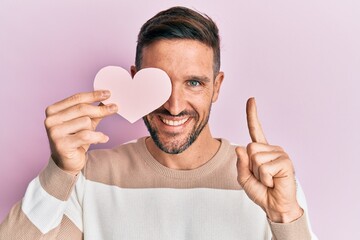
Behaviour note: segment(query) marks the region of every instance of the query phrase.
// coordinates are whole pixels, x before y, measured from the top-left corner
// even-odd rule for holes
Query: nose
[[[185,97],[182,91],[179,87],[173,85],[172,87],[172,91],[170,96],[166,103],[163,105],[165,109],[169,111],[169,113],[173,115],[177,115],[181,113],[184,109],[185,111]]]

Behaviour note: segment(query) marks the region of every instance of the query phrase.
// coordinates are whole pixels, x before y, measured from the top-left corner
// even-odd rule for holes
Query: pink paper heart
[[[165,71],[157,68],[144,68],[137,72],[133,80],[127,70],[120,67],[114,66],[108,66],[101,69],[97,74],[94,81],[94,90],[111,90],[111,97],[103,102],[104,104],[113,103],[118,104],[118,114],[127,119],[130,123],[134,123],[141,118],[159,107],[167,101],[171,94],[171,80]]]

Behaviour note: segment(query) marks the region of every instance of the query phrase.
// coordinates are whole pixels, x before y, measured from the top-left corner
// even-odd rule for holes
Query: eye
[[[201,84],[199,81],[195,80],[189,80],[188,83],[189,86],[194,87],[200,86]]]

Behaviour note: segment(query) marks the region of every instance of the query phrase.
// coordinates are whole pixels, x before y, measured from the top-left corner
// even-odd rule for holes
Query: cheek
[[[212,98],[214,94],[214,90],[213,86],[203,86],[205,87],[201,87],[192,89],[187,89],[186,92],[187,97],[188,101],[199,102],[206,102],[211,101]]]
[[[206,117],[209,113],[212,102],[212,96],[208,95],[210,96],[203,97],[205,96],[199,97],[193,97],[192,106],[193,108],[197,113],[200,119],[202,119]]]
[[[185,91],[186,93],[184,100],[187,102],[189,107],[194,111],[195,111],[200,119],[204,118],[209,114],[209,110],[213,100],[214,90],[212,86],[208,86],[198,90],[193,90],[195,89]]]
[[[155,116],[152,114],[150,114],[145,117],[148,123],[152,126],[154,126],[155,122],[154,119],[155,121]]]

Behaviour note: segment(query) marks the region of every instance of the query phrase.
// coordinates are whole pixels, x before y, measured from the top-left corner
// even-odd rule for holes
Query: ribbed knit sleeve
[[[33,240],[40,239],[82,239],[82,231],[64,214],[68,208],[68,200],[77,181],[77,177],[62,171],[50,158],[49,162],[45,169],[35,179],[31,181],[26,191],[24,198],[12,208],[9,214],[0,226],[0,239],[4,240],[11,239],[29,239]]]
[[[300,218],[290,223],[275,223],[268,220],[269,223],[273,234],[273,240],[311,240],[312,238],[310,233],[309,230],[306,217],[306,216],[305,212]]]

